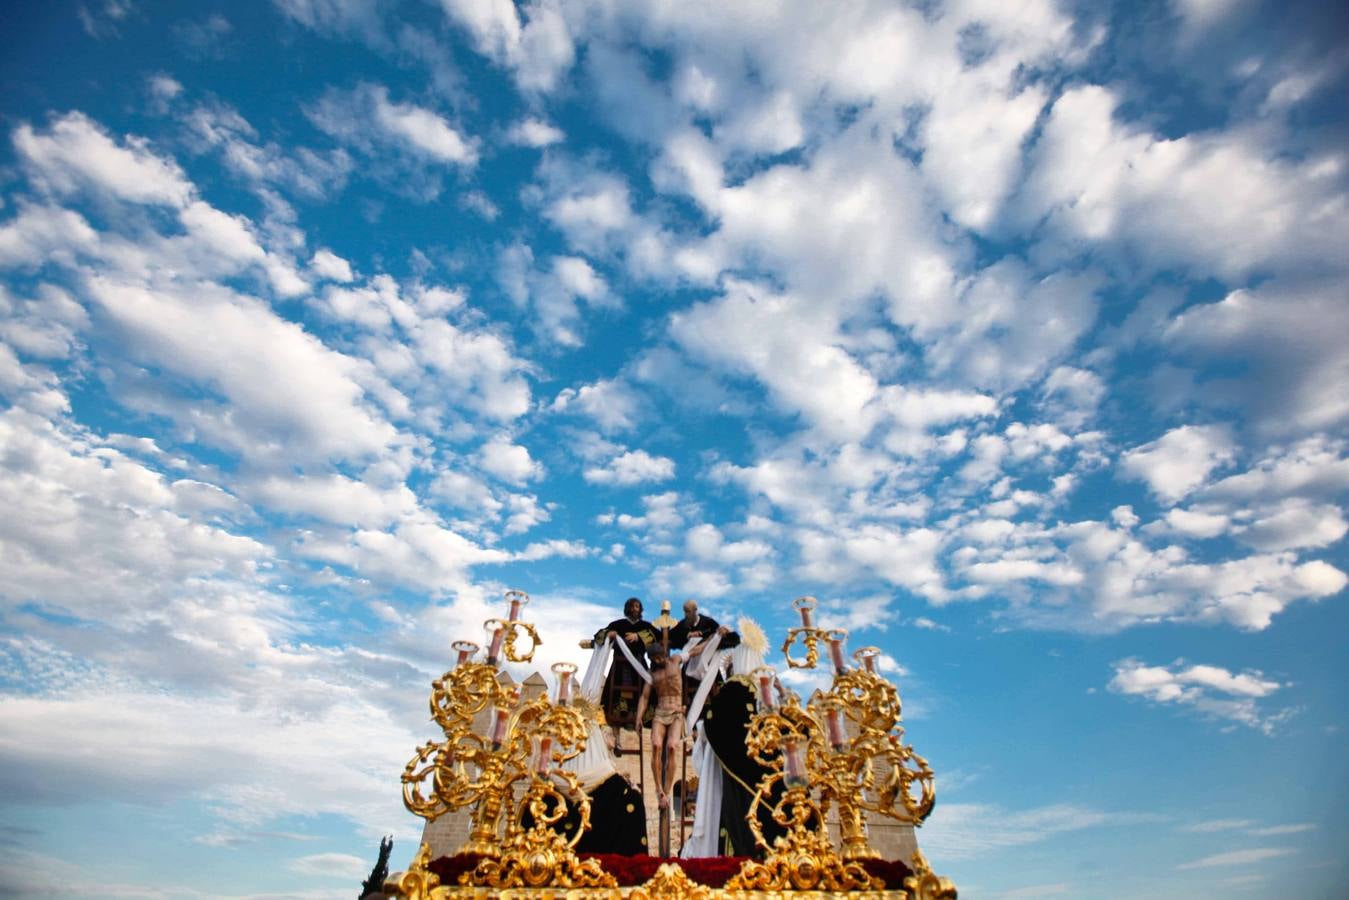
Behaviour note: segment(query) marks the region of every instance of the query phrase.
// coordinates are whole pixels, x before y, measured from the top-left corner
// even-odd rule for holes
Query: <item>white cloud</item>
[[[575,57],[575,48],[566,18],[556,0],[532,0],[518,9],[511,0],[441,0],[441,4],[448,16],[467,30],[474,40],[478,51],[511,70],[518,86],[527,91],[549,92],[556,87],[559,78],[571,67]]]
[[[640,413],[640,401],[638,396],[626,382],[615,380],[602,380],[575,388],[564,388],[552,402],[551,409],[560,412],[573,409],[593,419],[600,428],[606,431],[623,431],[632,428],[636,423]]]
[[[464,589],[467,585],[469,568],[482,564],[507,562],[511,556],[505,551],[483,547],[455,531],[426,516],[404,519],[389,531],[365,529],[339,533],[305,533],[294,544],[294,553],[303,558],[334,564],[351,570],[366,578],[384,580],[429,591],[437,596]]]
[[[867,435],[875,421],[876,409],[869,406],[879,390],[876,380],[842,347],[830,321],[810,305],[747,283],[728,280],[726,294],[716,302],[699,305],[672,318],[671,332],[680,343],[699,356],[729,364],[735,370],[756,376],[785,411],[801,414],[808,423],[837,438],[858,438]]]
[[[1245,472],[1227,477],[1215,483],[1203,492],[1203,498],[1223,502],[1248,503],[1262,501],[1278,501],[1291,497],[1300,497],[1312,500],[1328,499],[1349,489],[1349,458],[1343,458],[1343,445],[1322,435],[1305,439],[1290,447],[1276,448]]]
[[[1252,835],[1263,837],[1296,834],[1316,830],[1318,826],[1312,823],[1295,823],[1249,829]]]
[[[322,32],[341,34],[357,34],[373,45],[378,46],[384,42],[383,28],[380,19],[380,5],[378,0],[274,0],[277,6],[286,14],[306,26]]]
[[[960,593],[973,598],[989,595],[980,585],[997,584],[999,594],[1017,600],[1012,613],[1028,622],[1060,627],[1114,630],[1143,622],[1169,621],[1225,622],[1247,630],[1264,630],[1276,615],[1296,601],[1330,596],[1340,591],[1349,579],[1336,568],[1320,560],[1302,562],[1292,553],[1270,553],[1210,562],[1192,562],[1182,545],[1149,546],[1142,541],[1143,536],[1158,530],[1148,527],[1139,535],[1132,530],[1137,519],[1130,510],[1120,507],[1114,529],[1100,522],[1065,522],[1043,527],[1026,523],[1012,529],[982,530],[982,543],[965,543],[947,557],[953,576],[971,581]]]
[[[1069,429],[1080,428],[1093,417],[1107,390],[1104,380],[1095,372],[1070,366],[1060,366],[1052,371],[1043,381],[1040,388],[1042,401],[1050,416]]]
[[[1192,37],[1197,33],[1213,26],[1246,5],[1249,0],[1171,0],[1184,23],[1184,28],[1188,37]]]
[[[801,557],[798,573],[803,578],[837,584],[859,568],[893,585],[905,587],[938,603],[945,598],[944,578],[937,566],[937,553],[943,539],[936,531],[926,528],[917,528],[906,531],[889,526],[872,524],[830,532],[802,529],[795,534]]]
[[[337,879],[349,882],[361,882],[363,877],[369,873],[371,864],[367,860],[348,854],[330,852],[303,856],[292,860],[289,865],[289,869],[308,876]]]
[[[178,165],[155,154],[146,140],[130,136],[121,144],[117,143],[97,124],[78,111],[53,120],[47,133],[39,133],[26,123],[15,129],[13,141],[34,184],[60,194],[68,194],[84,188],[90,188],[130,202],[182,207],[194,196],[195,190]]]
[[[1213,538],[1226,532],[1232,527],[1228,516],[1178,508],[1173,508],[1167,512],[1164,521],[1169,528],[1178,533],[1197,538]]]
[[[1289,711],[1271,715],[1264,715],[1256,702],[1287,686],[1267,679],[1258,671],[1234,673],[1220,667],[1205,665],[1184,666],[1183,661],[1174,664],[1174,668],[1145,665],[1136,659],[1127,659],[1115,664],[1115,673],[1108,686],[1111,691],[1127,695],[1140,696],[1158,704],[1175,704],[1192,708],[1204,715],[1245,725],[1272,734],[1279,723],[1289,715]]]
[[[156,73],[148,78],[147,83],[149,90],[154,97],[165,101],[174,99],[183,92],[183,86],[179,81],[164,73]]]
[[[592,309],[617,307],[622,304],[611,294],[604,278],[582,257],[560,255],[553,257],[548,268],[535,267],[533,251],[527,245],[515,244],[501,252],[496,278],[507,295],[520,306],[532,308],[538,319],[538,331],[544,336],[566,347],[579,347],[583,339],[580,303]]]
[[[181,583],[196,583],[203,592],[214,578],[251,580],[252,574],[267,564],[272,552],[257,540],[179,512],[180,496],[161,473],[116,450],[102,446],[81,431],[60,426],[13,407],[0,416],[0,501],[12,514],[0,521],[0,548],[6,560],[6,575],[0,593],[9,605],[34,599],[92,621],[111,619],[133,629],[144,624],[143,611],[169,603]],[[246,592],[241,589],[233,605],[245,604]]]
[[[81,334],[89,328],[89,317],[83,306],[64,290],[48,284],[39,286],[37,298],[22,300],[8,297],[0,287],[0,336],[13,348],[31,358],[52,359],[68,358],[75,350]]]
[[[1290,499],[1276,506],[1264,509],[1255,520],[1234,530],[1235,538],[1259,551],[1270,551],[1327,546],[1340,540],[1349,528],[1340,508],[1332,505],[1314,505],[1295,499]]]
[[[503,507],[502,502],[496,498],[486,484],[466,473],[450,470],[446,470],[439,473],[426,490],[434,497],[441,498],[453,506],[471,513],[479,513],[494,517]]]
[[[107,687],[79,694],[0,698],[7,729],[0,752],[9,773],[23,773],[23,792],[29,799],[68,800],[88,793],[71,793],[71,783],[96,784],[102,797],[169,800],[207,800],[224,820],[247,825],[265,824],[290,815],[311,815],[319,811],[345,816],[367,828],[411,835],[400,803],[391,800],[380,771],[398,771],[419,737],[357,692],[329,683],[333,700],[305,715],[288,716],[278,707],[230,696],[176,696],[157,691]],[[306,778],[307,761],[317,754],[325,759],[325,778]],[[320,686],[301,674],[294,685],[308,694]],[[285,689],[283,679],[270,683],[269,699],[280,699]],[[346,734],[347,740],[334,744],[334,733]]]
[[[674,477],[675,471],[674,461],[667,457],[653,456],[642,449],[622,452],[615,456],[603,467],[591,467],[584,470],[584,479],[591,483],[627,487],[644,483],[665,481]]]
[[[384,489],[377,488],[366,482],[333,474],[325,476],[307,476],[291,477],[269,476],[241,486],[241,492],[249,499],[274,511],[292,515],[313,516],[331,523],[382,527],[417,511],[417,498],[405,485]]]
[[[1255,271],[1319,265],[1337,257],[1333,249],[1349,241],[1349,212],[1342,203],[1327,202],[1343,169],[1343,160],[1334,155],[1315,155],[1295,161],[1266,145],[1260,132],[1236,129],[1165,139],[1116,120],[1117,97],[1107,88],[1091,85],[1070,88],[1056,102],[1033,153],[1034,164],[1021,196],[1029,216],[1046,218],[1049,231],[1074,247],[1118,241],[1156,265],[1239,279]]]
[[[1234,456],[1234,447],[1230,434],[1221,426],[1187,426],[1170,430],[1159,439],[1131,450],[1121,458],[1121,468],[1129,476],[1145,481],[1159,499],[1174,504],[1203,484],[1213,470],[1229,464]]]
[[[541,465],[532,459],[527,448],[501,436],[483,444],[478,453],[478,463],[482,469],[503,480],[517,485],[541,476],[543,472]]]
[[[954,219],[969,228],[981,231],[992,222],[1004,198],[1014,187],[1014,178],[1020,174],[1021,146],[1036,121],[1046,99],[1043,89],[1031,86],[1013,94],[998,75],[994,77],[957,77],[941,92],[930,114],[923,121],[921,137],[926,146],[921,168],[940,191]]]
[[[560,143],[565,140],[565,133],[555,126],[544,120],[531,117],[527,117],[514,124],[507,133],[507,140],[512,143],[535,148],[541,148]]]
[[[1266,430],[1274,433],[1303,432],[1330,428],[1349,419],[1349,401],[1336,385],[1349,378],[1349,347],[1335,337],[1349,328],[1349,310],[1342,301],[1341,281],[1292,285],[1273,281],[1253,290],[1236,290],[1219,301],[1188,308],[1165,331],[1162,342],[1187,358],[1219,367],[1220,373],[1205,379],[1193,399],[1211,405],[1249,411]],[[1231,360],[1241,361],[1235,373],[1231,369]]]
[[[430,202],[440,198],[448,176],[474,168],[479,160],[480,140],[464,131],[435,108],[410,101],[391,100],[388,87],[364,82],[350,89],[330,88],[315,102],[303,110],[313,125],[342,144],[341,153],[358,156],[361,162],[355,163],[347,156],[339,159],[347,164],[339,170],[342,180],[351,174],[370,179],[384,189],[417,204]],[[375,214],[379,206],[367,208],[367,214]]]
[[[1179,870],[1185,870],[1242,865],[1248,865],[1297,853],[1295,848],[1267,848],[1249,848],[1215,854],[1175,866]]]
[[[385,448],[394,437],[394,428],[369,407],[361,383],[362,363],[329,349],[297,325],[278,317],[268,305],[218,286],[156,290],[138,285],[94,278],[89,281],[89,294],[116,324],[131,357],[176,373],[225,398],[229,405],[200,401],[191,408],[172,408],[183,427],[195,429],[210,440],[253,457],[268,458],[284,452],[287,456],[360,458]],[[239,358],[252,360],[247,368],[237,365]]]
[[[675,594],[698,598],[720,598],[731,592],[733,583],[726,573],[714,567],[710,567],[690,561],[683,561],[673,565],[657,567],[650,576],[651,587],[657,595]]]
[[[680,495],[675,491],[668,491],[660,494],[644,495],[642,499],[645,513],[641,516],[633,516],[629,514],[619,514],[615,521],[620,528],[632,531],[647,531],[650,535],[661,537],[682,526],[686,518],[681,506]]]
[[[1254,824],[1253,820],[1245,819],[1222,819],[1220,820],[1211,820],[1192,824],[1181,827],[1177,830],[1189,833],[1205,833],[1246,828]]]
[[[37,206],[24,204],[20,208],[17,216],[0,226],[0,265],[11,266],[36,267],[48,261],[69,265],[73,263],[76,253],[94,251],[99,245],[99,235],[79,213],[53,206]]]
[[[535,495],[513,494],[507,497],[507,517],[503,532],[507,535],[524,533],[538,525],[550,520],[553,504],[542,504]]]
[[[286,208],[274,189],[292,191],[308,199],[328,199],[344,185],[355,164],[342,147],[320,152],[304,147],[285,148],[274,142],[259,143],[257,130],[234,108],[216,102],[195,107],[183,118],[195,150],[217,149],[225,166],[235,175],[245,180],[266,204],[275,209]]]
[[[324,279],[344,283],[349,283],[355,279],[349,262],[326,249],[322,248],[315,252],[309,265],[315,274]]]
[[[1057,804],[1025,810],[1010,810],[982,804],[939,803],[924,826],[922,833],[924,852],[945,859],[958,860],[984,857],[1000,849],[1039,843],[1059,835],[1092,828],[1146,823],[1153,817],[1137,813],[1111,813],[1069,804]]]
[[[442,161],[473,167],[477,160],[477,152],[470,141],[465,138],[442,117],[431,110],[408,103],[390,102],[386,88],[374,87],[370,94],[373,104],[374,122],[391,137],[401,141],[416,151]]]

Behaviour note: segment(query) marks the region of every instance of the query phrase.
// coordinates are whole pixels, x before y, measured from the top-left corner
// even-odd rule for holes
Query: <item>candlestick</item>
[[[570,704],[572,697],[572,684],[573,676],[577,669],[577,665],[567,662],[557,662],[550,668],[558,677],[558,687],[556,704],[564,706]]]
[[[510,590],[505,593],[505,598],[509,606],[508,621],[515,622],[519,620],[522,608],[529,603],[529,597],[525,592],[516,590]]]
[[[853,655],[854,659],[858,660],[869,674],[877,674],[877,665],[880,652],[879,648],[872,646],[868,646],[859,649]]]
[[[777,706],[776,699],[773,689],[773,683],[776,677],[775,670],[770,667],[760,667],[752,673],[758,684],[758,696],[761,709],[771,709]]]
[[[813,596],[805,596],[799,598],[793,602],[793,607],[799,611],[802,621],[802,626],[806,628],[814,628],[814,611],[819,602]]]
[[[479,649],[478,645],[470,641],[462,640],[458,640],[451,645],[453,650],[457,651],[456,667],[464,664],[468,662],[473,654]]]

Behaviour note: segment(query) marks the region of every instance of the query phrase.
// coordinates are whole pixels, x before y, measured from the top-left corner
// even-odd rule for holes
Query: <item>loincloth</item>
[[[680,710],[676,709],[658,709],[654,710],[653,723],[668,726],[681,721],[683,717]]]

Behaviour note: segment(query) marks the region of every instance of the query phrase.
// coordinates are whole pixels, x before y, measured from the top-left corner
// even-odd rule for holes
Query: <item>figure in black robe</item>
[[[670,630],[669,641],[672,650],[682,649],[694,638],[699,638],[704,644],[722,628],[718,622],[709,616],[699,614],[696,601],[689,599],[683,605],[684,617]],[[684,684],[685,696],[692,699],[699,686],[699,680],[690,677],[687,673],[696,660],[690,657],[685,669]],[[722,637],[717,650],[734,648],[740,644],[740,636],[728,627]]]
[[[601,704],[607,721],[613,731],[615,755],[621,755],[617,734],[621,727],[634,728],[637,700],[644,682],[619,648],[615,647],[610,668],[601,694]],[[636,660],[646,665],[646,652],[657,642],[657,633],[653,625],[642,618],[642,603],[636,597],[627,599],[624,605],[625,617],[613,621],[597,632],[594,639],[597,645],[607,639],[609,633],[617,634],[619,640],[624,641]]]
[[[590,792],[590,828],[578,841],[574,849],[580,853],[609,853],[627,855],[644,855],[648,853],[645,811],[642,796],[622,775],[614,774]],[[579,812],[566,800],[567,814],[553,824],[553,830],[570,840],[580,826]],[[522,826],[527,829],[533,827],[534,818],[527,808],[522,813]],[[555,808],[556,801],[549,796],[545,801],[545,808],[550,814]]]
[[[755,845],[748,823],[749,808],[760,781],[770,771],[750,757],[746,744],[748,724],[757,709],[755,698],[746,680],[738,677],[727,682],[705,708],[702,723],[707,739],[723,768],[724,775],[720,824],[726,844],[725,855],[761,856],[763,851]],[[776,837],[785,833],[785,829],[772,820],[771,806],[780,799],[784,789],[782,781],[776,780],[765,803],[760,805],[758,812],[759,823],[770,846]]]
[[[671,650],[683,649],[692,637],[697,637],[705,641],[722,628],[714,618],[699,613],[696,601],[689,600],[684,603],[684,617],[671,629],[669,638]],[[732,649],[740,644],[740,636],[729,628],[719,644],[719,649]]]

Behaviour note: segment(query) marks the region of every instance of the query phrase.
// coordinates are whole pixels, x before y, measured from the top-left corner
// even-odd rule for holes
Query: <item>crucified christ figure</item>
[[[637,721],[641,722],[651,694],[654,688],[656,703],[652,724],[652,746],[651,761],[653,777],[659,793],[658,805],[660,809],[669,809],[675,776],[676,751],[682,743],[685,710],[683,703],[682,679],[678,657],[670,655],[658,645],[650,651],[652,683],[644,686],[638,702]]]

